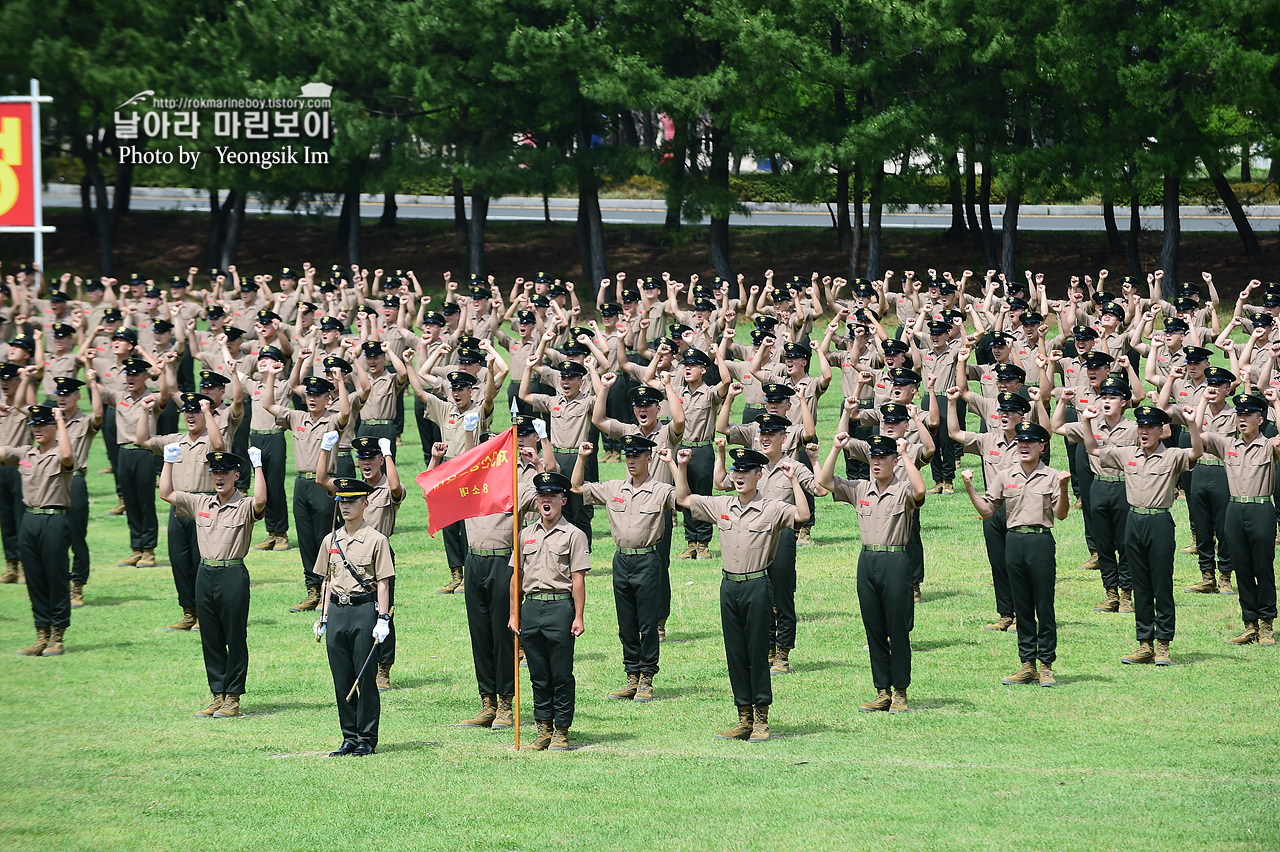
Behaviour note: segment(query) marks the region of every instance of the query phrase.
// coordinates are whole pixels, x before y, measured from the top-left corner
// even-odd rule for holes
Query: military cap
[[[185,412],[197,412],[201,411],[201,401],[209,401],[212,405],[212,399],[204,394],[191,392],[185,392],[180,395],[180,405],[179,410]]]
[[[1102,306],[1101,310],[1101,314],[1109,314],[1123,320],[1126,315],[1125,307],[1117,302],[1111,301]]]
[[[63,290],[55,290],[50,293],[49,299],[51,302],[62,303],[69,301],[69,297]],[[155,290],[155,298],[159,298],[159,291]],[[146,295],[150,296],[152,292],[150,289]]]
[[[1008,300],[1007,304],[1010,311],[1020,310],[1025,311],[1029,309],[1029,305],[1027,301],[1021,298],[1013,297]]]
[[[927,322],[929,335],[945,335],[950,333],[953,327],[950,323],[939,320],[931,320]]]
[[[400,304],[400,299],[398,295],[394,293],[388,293],[383,296],[382,305],[385,308],[399,308]]]
[[[1210,366],[1205,369],[1204,377],[1207,383],[1211,385],[1228,385],[1234,383],[1237,377],[1228,369],[1216,366]]]
[[[1169,424],[1171,420],[1169,416],[1163,409],[1150,405],[1141,405],[1134,410],[1135,419],[1140,426],[1160,426]]]
[[[907,422],[910,418],[909,410],[907,406],[901,403],[888,402],[881,405],[880,408],[881,420],[885,423]]]
[[[653,289],[660,289],[661,284],[655,280],[652,276],[647,276],[642,280],[641,285],[642,289],[650,290]]]
[[[560,473],[545,472],[534,475],[534,486],[537,493],[544,494],[567,494],[572,490],[571,479]]]
[[[1099,386],[1098,392],[1099,396],[1118,396],[1128,399],[1131,395],[1131,388],[1127,380],[1123,376],[1117,375],[1111,375],[1103,379]]]
[[[800,342],[789,342],[784,345],[784,358],[788,359],[793,358],[802,358],[807,360],[812,357],[812,350],[807,344]]]
[[[1269,404],[1266,399],[1262,395],[1255,393],[1237,394],[1232,401],[1235,409],[1237,413],[1244,413],[1265,414]]]
[[[555,298],[564,296],[568,296],[568,290],[562,285],[557,285],[553,284],[548,290],[548,297]]]
[[[299,313],[312,313],[318,310],[318,306],[312,302],[306,301],[299,301]]]
[[[1270,314],[1264,313],[1254,315],[1252,321],[1255,327],[1268,328],[1274,326],[1275,322],[1275,318]],[[1277,297],[1276,305],[1280,305],[1280,297]]]
[[[147,298],[161,299],[162,295],[161,290],[157,287],[150,287],[145,291],[144,296]],[[65,300],[65,293],[62,299]]]
[[[1114,302],[1115,298],[1115,294],[1110,291],[1104,290],[1093,294],[1091,298],[1095,305],[1102,306],[1108,303]]]
[[[1166,320],[1164,326],[1164,330],[1168,333],[1180,333],[1185,334],[1189,332],[1190,328],[1189,324],[1183,319],[1177,317],[1173,317]]]
[[[1019,394],[1008,392],[1001,392],[996,396],[997,406],[997,411],[1006,412],[1017,412],[1025,414],[1029,412],[1031,407],[1029,401],[1024,397]]]
[[[752,344],[758,346],[762,344],[767,339],[776,339],[776,335],[772,330],[768,330],[761,328],[753,328],[750,334]]]
[[[52,333],[54,338],[65,338],[72,337],[75,331],[74,327],[68,324],[59,322],[54,322],[51,327]]]
[[[552,368],[559,372],[563,378],[581,378],[587,375],[586,367],[581,363],[574,361],[564,361]]]
[[[343,477],[332,479],[335,495],[335,500],[341,502],[351,502],[366,498],[376,490],[363,480]]]
[[[633,433],[624,436],[621,441],[622,445],[621,453],[624,455],[637,455],[650,452],[656,446],[655,442],[642,436]]]
[[[452,371],[447,374],[447,378],[451,389],[472,388],[478,383],[477,377],[472,374],[464,371]]]
[[[484,363],[486,359],[485,353],[481,350],[477,348],[467,347],[462,347],[457,350],[459,364],[473,364]]]
[[[258,355],[258,360],[266,359],[273,360],[284,363],[286,359],[282,351],[278,347],[272,346],[265,346],[260,348]]]
[[[207,319],[212,320],[223,319],[226,315],[225,309],[220,305],[213,305],[206,310]]]
[[[912,384],[919,385],[922,380],[920,375],[913,370],[903,367],[888,370],[892,385],[903,385]]]
[[[88,282],[85,286],[86,292],[97,291],[105,291],[105,286],[100,280],[95,279]],[[184,280],[180,286],[187,286]]]
[[[1268,292],[1265,296],[1263,302],[1263,307],[1271,307],[1280,306],[1280,293],[1272,292]]]
[[[232,341],[238,340],[245,335],[245,330],[234,325],[226,325],[223,330],[229,340]]]
[[[122,340],[135,346],[138,342],[138,338],[136,330],[132,328],[122,327],[114,332],[112,336],[112,340]],[[16,345],[19,345],[19,339],[16,339],[12,342]]]
[[[760,433],[771,433],[784,432],[792,425],[789,419],[780,415],[766,413],[762,413],[753,420],[758,424]]]
[[[150,369],[151,365],[146,360],[139,358],[127,358],[123,363],[123,370],[126,375],[137,375],[147,373]]]
[[[1202,294],[1203,290],[1199,285],[1193,282],[1184,282],[1179,285],[1178,296],[1183,297],[1198,296]]]
[[[162,334],[172,332],[174,325],[170,320],[158,319],[153,324],[153,331],[157,334]]]
[[[777,318],[765,315],[757,315],[754,319],[754,325],[758,328],[771,331],[777,326]]]
[[[103,323],[116,322],[123,322],[123,315],[120,309],[115,307],[107,307],[103,313]]]
[[[531,310],[525,309],[517,310],[516,317],[517,324],[535,324],[537,320],[536,314]]]
[[[1113,357],[1107,353],[1094,350],[1092,350],[1086,354],[1082,360],[1082,365],[1087,369],[1091,369],[1103,367],[1110,367],[1114,361]]]
[[[729,455],[732,460],[731,470],[745,472],[761,469],[768,464],[768,458],[763,453],[749,448],[735,447],[729,451]]]
[[[532,306],[536,308],[548,308],[551,303],[549,298],[543,294],[536,294],[531,297],[529,301]]]
[[[1022,422],[1016,428],[1016,440],[1020,442],[1031,442],[1050,443],[1050,436],[1047,430],[1042,426],[1038,424],[1029,422]]]
[[[442,313],[435,311],[429,311],[424,314],[422,322],[424,326],[429,325],[444,326],[446,321]]]
[[[1188,297],[1179,297],[1174,300],[1174,307],[1177,312],[1195,311],[1200,306],[1196,301]]]
[[[28,414],[27,425],[34,426],[46,425],[56,422],[53,413],[53,408],[41,405],[32,405],[27,408]]]
[[[515,426],[517,435],[526,435],[535,434],[536,430],[534,423],[538,418],[526,415],[517,415],[515,419]]]
[[[611,317],[621,315],[622,309],[619,304],[611,302],[606,302],[600,305],[600,313],[602,317]]]
[[[302,382],[305,394],[317,395],[332,393],[335,389],[333,383],[323,377],[315,376],[308,376]]]
[[[214,371],[208,370],[203,370],[198,373],[200,381],[200,387],[211,387],[224,386],[228,384],[230,379]]]
[[[367,340],[361,344],[361,353],[367,358],[383,356],[386,354],[383,350],[380,341],[372,340]]]
[[[1013,381],[1024,382],[1026,378],[1026,374],[1024,369],[1017,365],[1009,363],[996,364],[995,373],[997,380],[1002,382]]]
[[[638,387],[633,388],[629,393],[630,402],[632,406],[660,405],[665,399],[665,395],[661,390],[648,386],[643,385]]]
[[[706,367],[710,365],[710,359],[705,353],[698,349],[690,347],[683,354],[681,358],[681,363],[688,365],[696,365]]]
[[[345,374],[353,373],[353,366],[345,359],[335,355],[329,355],[324,357],[322,364],[323,368],[326,372],[333,369],[339,369]]]
[[[1072,333],[1073,338],[1078,341],[1083,340],[1097,340],[1099,336],[1097,331],[1090,326],[1084,325],[1078,325],[1073,328]]]
[[[762,390],[767,402],[779,402],[794,396],[795,390],[791,386],[784,384],[770,382],[762,385]]]
[[[281,316],[274,311],[269,309],[262,309],[257,312],[256,319],[256,323],[266,324],[275,321],[281,321]]]
[[[1004,332],[995,332],[990,335],[990,342],[992,347],[1001,346],[1009,346],[1012,341],[1012,337]]]
[[[623,291],[621,300],[623,304],[631,304],[639,302],[640,298],[639,294],[636,290],[628,289]]]
[[[19,366],[11,362],[0,363],[0,380],[11,380],[19,377]]]
[[[897,454],[898,450],[896,441],[892,438],[882,435],[875,435],[868,439],[868,457],[882,457]]]
[[[56,376],[54,379],[55,386],[54,395],[69,395],[78,391],[85,385],[84,381],[72,377],[64,376]]]
[[[291,267],[286,266],[282,268],[279,277],[280,280],[290,279],[291,280],[297,280],[298,276]]]
[[[1026,311],[1021,318],[1021,324],[1024,326],[1031,326],[1043,324],[1044,320],[1043,315],[1035,311]]]
[[[884,355],[905,354],[910,351],[910,344],[899,339],[891,339],[885,341],[881,346],[882,351]]]
[[[382,453],[378,442],[378,438],[374,436],[361,436],[352,439],[352,448],[358,458],[365,458],[380,457]]]
[[[1212,353],[1207,348],[1196,346],[1187,346],[1182,349],[1185,354],[1186,362],[1191,363],[1203,361],[1208,361]]]
[[[341,320],[333,316],[324,316],[320,322],[320,328],[324,331],[335,331],[346,332],[346,327]]]

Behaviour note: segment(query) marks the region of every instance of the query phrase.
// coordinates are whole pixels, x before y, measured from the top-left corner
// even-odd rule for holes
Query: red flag
[[[437,531],[459,520],[513,511],[514,497],[514,426],[490,440],[463,453],[431,470],[420,473],[415,479],[423,491],[429,514],[428,532],[433,538]]]

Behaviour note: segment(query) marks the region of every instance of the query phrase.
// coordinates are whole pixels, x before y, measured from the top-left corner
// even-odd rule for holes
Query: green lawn
[[[32,639],[25,587],[0,586],[0,706],[2,713],[0,835],[8,849],[317,849],[338,842],[364,849],[858,849],[1280,849],[1276,689],[1280,649],[1224,645],[1240,626],[1236,598],[1182,593],[1198,576],[1193,556],[1177,556],[1178,631],[1172,668],[1122,666],[1118,658],[1134,646],[1132,617],[1094,613],[1103,594],[1097,574],[1076,569],[1086,555],[1078,511],[1059,527],[1059,688],[1000,686],[1017,665],[1015,636],[981,629],[995,614],[979,524],[965,496],[929,497],[923,510],[927,560],[924,603],[917,608],[910,714],[859,714],[855,705],[873,695],[853,582],[858,540],[851,507],[819,501],[816,546],[799,552],[799,634],[792,675],[774,677],[773,741],[756,745],[712,739],[734,720],[718,620],[719,562],[675,562],[673,612],[653,704],[605,701],[623,677],[609,577],[611,544],[600,512],[583,635],[576,655],[578,699],[571,754],[514,753],[512,733],[454,728],[478,707],[462,597],[433,594],[448,576],[439,540],[428,540],[424,504],[413,492],[397,531],[399,659],[383,707],[379,754],[367,760],[324,758],[340,741],[327,660],[311,634],[312,615],[286,611],[303,593],[298,553],[251,553],[250,675],[243,719],[205,721],[190,716],[208,701],[198,636],[163,630],[179,613],[162,540],[157,569],[114,568],[128,552],[126,521],[109,516],[109,479],[91,474],[93,572],[84,609],[75,610],[64,657],[29,659],[11,653]],[[409,487],[421,455],[410,427],[400,456]],[[824,402],[826,454],[839,384]],[[1181,545],[1189,540],[1184,502],[1175,507]],[[524,678],[525,736],[531,736],[532,704]],[[97,441],[89,469],[104,467],[105,453]],[[621,477],[620,463],[601,470]]]

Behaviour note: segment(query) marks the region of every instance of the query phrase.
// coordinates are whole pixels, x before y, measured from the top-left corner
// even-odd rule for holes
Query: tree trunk
[[[485,272],[484,260],[485,246],[485,230],[489,201],[487,191],[481,183],[477,182],[472,188],[471,215],[469,235],[469,271],[484,278]]]
[[[863,188],[863,182],[861,166],[855,162],[853,172],[853,212],[852,235],[849,253],[849,276],[850,280],[860,277],[858,273],[863,241],[864,219],[862,204]]]
[[[578,184],[579,203],[577,221],[579,248],[583,272],[594,293],[600,281],[607,273],[602,218],[586,120],[586,105],[582,104],[578,111],[578,149],[575,156]]]
[[[882,222],[884,170],[883,161],[878,161],[870,188],[868,233],[868,245],[865,277],[872,280],[880,279]]]
[[[1115,216],[1114,198],[1109,194],[1103,197],[1102,206],[1105,230],[1107,237],[1109,254],[1120,254],[1123,249]]]
[[[361,265],[360,241],[361,233],[360,200],[360,188],[358,177],[353,183],[353,187],[348,190],[349,202],[347,208],[348,222],[346,236],[347,265]]]
[[[1163,229],[1164,237],[1158,265],[1164,273],[1164,278],[1162,283],[1163,295],[1166,299],[1172,298],[1176,290],[1180,236],[1179,201],[1180,177],[1177,171],[1170,171],[1165,174],[1163,184]]]
[[[948,175],[952,213],[949,235],[953,237],[959,237],[966,232],[964,197],[960,167],[958,149],[952,153]]]
[[[731,205],[729,185],[730,133],[729,127],[719,125],[724,118],[718,115],[710,130],[711,154],[709,177],[713,200],[711,207],[709,246],[712,263],[716,273],[731,282],[735,281],[729,257],[729,221]],[[736,285],[731,283],[731,290],[736,289]]]
[[[640,139],[636,125],[635,114],[631,111],[627,110],[622,112],[618,116],[619,135],[621,144],[627,147],[636,148],[640,146]]]
[[[1022,185],[1021,176],[1015,176],[1011,182],[1006,196],[1005,209],[1002,219],[1001,269],[1007,282],[1016,280],[1016,275],[1018,220]]]
[[[984,161],[980,184],[979,199],[983,251],[988,270],[998,268],[998,258],[995,247],[994,232],[990,212],[990,205],[993,177],[991,164]]]
[[[839,249],[846,252],[851,244],[852,238],[849,205],[849,170],[840,165],[837,169],[836,200],[836,227]]]
[[[95,152],[91,149],[84,152],[81,157],[86,169],[86,179],[92,184],[94,199],[94,219],[96,226],[99,248],[99,271],[101,275],[113,276],[115,272],[114,267],[114,226],[105,181]]]
[[[247,193],[232,189],[228,194],[223,209],[223,215],[225,222],[225,232],[218,268],[225,269],[236,263],[239,236],[242,228],[247,197]]]
[[[209,229],[206,262],[206,267],[211,269],[218,266],[225,230],[225,218],[222,213],[218,188],[210,188],[209,193]]]
[[[118,163],[116,170],[116,178],[113,197],[113,217],[117,226],[120,218],[130,213],[132,182],[134,167],[132,162]]]
[[[674,132],[671,149],[671,159],[668,165],[671,171],[666,190],[666,200],[667,206],[664,229],[669,230],[677,230],[681,227],[685,185],[689,135],[688,121],[683,116],[673,116]]]
[[[657,134],[656,127],[660,124],[654,111],[650,110],[645,110],[641,112],[641,144],[646,148],[653,148],[656,144]]]
[[[337,244],[345,246],[347,242],[350,223],[349,208],[350,200],[350,196],[349,192],[344,192],[338,218],[338,227]]]
[[[1136,190],[1132,194],[1130,200],[1130,221],[1128,237],[1128,258],[1130,269],[1130,273],[1136,280],[1141,280],[1143,274],[1139,242],[1141,230],[1140,205],[1139,195]]]
[[[86,172],[80,183],[81,209],[84,227],[90,237],[97,238],[97,225],[94,213],[92,200],[93,196],[93,188]]]
[[[1243,182],[1252,182],[1251,163],[1251,145],[1247,137],[1242,141],[1241,158],[1241,175],[1240,180]]]
[[[395,197],[394,191],[389,191],[384,194],[384,203],[383,210],[378,223],[378,228],[390,228],[395,227],[397,220],[397,216],[398,206]]]
[[[974,248],[981,248],[982,230],[978,217],[976,206],[977,191],[976,186],[976,172],[971,151],[966,150],[965,163],[965,213],[969,232],[974,241]]]
[[[455,234],[457,244],[461,247],[467,246],[469,241],[469,230],[466,207],[466,193],[460,177],[454,176],[453,181],[454,214]]]
[[[1223,172],[1210,157],[1204,157],[1202,160],[1213,184],[1229,213],[1242,241],[1245,255],[1250,256],[1259,254],[1261,251],[1258,239],[1235,193]]]

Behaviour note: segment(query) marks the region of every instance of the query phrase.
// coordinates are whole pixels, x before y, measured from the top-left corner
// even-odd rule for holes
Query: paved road
[[[1085,206],[1023,206],[1019,216],[1019,229],[1031,231],[1102,231],[1101,207]],[[733,214],[730,225],[809,227],[833,227],[832,212],[824,205],[760,204],[749,204],[751,215]],[[135,188],[131,204],[136,210],[174,210],[208,213],[207,195],[197,190],[169,188]],[[605,224],[661,224],[665,217],[665,204],[661,201],[630,199],[600,199]],[[950,210],[911,205],[898,212],[884,213],[883,227],[907,229],[944,229],[950,226]],[[398,216],[410,219],[452,219],[454,202],[451,197],[401,195],[397,196]],[[488,214],[491,221],[543,221],[544,215],[541,198],[501,198],[491,201]],[[1230,217],[1209,207],[1181,207],[1181,229],[1185,232],[1230,232],[1235,229]],[[78,207],[80,203],[79,187],[62,184],[47,187],[44,198],[46,208]],[[1250,221],[1259,233],[1280,229],[1280,206],[1257,206],[1249,209]],[[549,201],[551,219],[561,222],[576,221],[577,201],[571,198],[554,198]],[[1159,207],[1148,207],[1141,210],[1143,230],[1161,231],[1163,218]],[[381,196],[364,195],[361,204],[361,217],[376,218],[383,212]],[[273,207],[250,200],[246,207],[247,214],[288,213],[283,207]],[[339,208],[337,203],[310,202],[311,211],[336,217]],[[1121,229],[1127,228],[1127,210],[1119,212]],[[993,226],[1001,228],[1001,215],[993,209]]]

